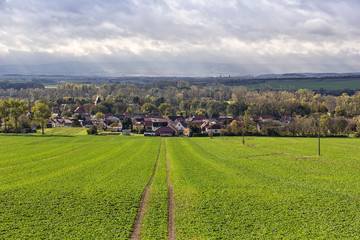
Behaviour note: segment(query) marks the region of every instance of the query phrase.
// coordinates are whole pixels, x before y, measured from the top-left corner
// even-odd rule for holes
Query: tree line
[[[33,102],[42,99],[49,101],[51,105],[60,104],[74,104],[79,105],[88,104],[92,104],[96,97],[100,96],[102,101],[106,103],[102,110],[115,113],[125,111],[130,107],[129,111],[137,112],[146,111],[154,111],[185,115],[196,115],[204,114],[210,117],[215,117],[221,115],[228,115],[235,116],[242,115],[246,109],[250,115],[271,115],[277,117],[285,115],[300,115],[302,116],[317,112],[329,113],[333,116],[342,117],[354,117],[360,115],[360,92],[351,95],[344,93],[339,96],[335,96],[317,93],[313,91],[305,89],[301,89],[295,92],[283,91],[273,91],[269,90],[259,91],[249,90],[244,87],[235,87],[231,88],[223,85],[205,86],[204,87],[192,85],[188,82],[183,81],[179,81],[176,85],[165,82],[157,82],[139,87],[132,84],[108,84],[97,87],[93,85],[68,83],[64,84],[60,84],[54,89],[0,89],[0,99],[15,98]]]
[[[98,87],[93,85],[67,83],[58,85],[53,89],[0,89],[0,100],[15,98],[29,102],[33,105],[37,101],[42,100],[46,102],[49,107],[60,106],[63,116],[71,117],[73,106],[83,106],[89,114],[103,113],[122,114],[126,112],[131,113],[159,113],[165,115],[180,115],[187,117],[194,115],[205,115],[210,118],[226,115],[235,117],[244,116],[245,110],[249,116],[270,115],[278,119],[284,116],[291,116],[296,127],[307,130],[312,123],[311,116],[316,113],[320,113],[329,117],[329,126],[338,126],[351,119],[356,122],[360,112],[360,93],[356,92],[353,96],[344,93],[339,96],[335,96],[317,93],[307,89],[301,89],[295,92],[266,90],[262,91],[249,90],[244,87],[231,87],[219,84],[208,86],[196,86],[186,81],[171,82],[165,81],[159,81],[139,86],[132,84],[106,84]],[[288,126],[284,128],[270,126],[266,129],[275,129],[280,134],[297,134],[293,128]],[[97,96],[101,97],[101,102],[95,105],[94,101]],[[329,127],[328,132],[336,132],[333,127]],[[348,123],[348,129],[354,129],[354,126],[350,127]]]
[[[4,125],[4,133],[13,132],[18,133],[19,127],[22,128],[30,128],[31,121],[33,124],[38,125],[42,128],[42,134],[44,134],[44,129],[50,118],[52,113],[48,102],[42,100],[37,101],[31,111],[29,111],[28,106],[23,100],[15,99],[11,99],[0,101],[0,116],[2,121]]]

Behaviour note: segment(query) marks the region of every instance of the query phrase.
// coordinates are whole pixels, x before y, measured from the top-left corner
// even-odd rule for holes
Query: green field
[[[322,156],[317,156],[317,138],[307,138],[246,137],[246,146],[241,144],[241,138],[236,137],[216,138],[164,138],[133,136],[87,136],[80,132],[66,132],[70,129],[53,129],[46,135],[0,135],[0,239],[129,239],[132,233],[141,198],[145,188],[153,175],[141,229],[141,239],[166,239],[168,232],[168,195],[166,161],[168,161],[169,175],[174,194],[176,238],[182,239],[359,239],[360,219],[360,162],[359,149],[360,139],[350,138],[322,138]]]
[[[346,89],[350,89],[355,90],[360,89],[360,80],[350,80],[344,81],[346,80],[338,81],[330,81],[326,82],[320,81],[312,81],[314,82],[306,81],[278,81],[274,80],[272,81],[268,81],[264,84],[256,84],[244,85],[249,89],[261,89],[265,87],[270,87],[274,89],[287,90],[309,89],[312,90],[326,89],[331,90]]]
[[[66,128],[51,128],[45,129],[45,133],[48,135],[71,135],[69,136],[78,135],[87,135],[86,129],[78,127],[79,128],[72,127],[68,127]],[[38,130],[38,133],[41,133],[41,130]]]

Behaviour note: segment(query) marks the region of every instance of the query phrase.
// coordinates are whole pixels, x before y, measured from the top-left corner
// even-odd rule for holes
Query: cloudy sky
[[[0,0],[0,64],[12,64],[21,63],[32,64],[68,61],[80,61],[103,62],[126,61],[214,62],[223,63],[275,65],[298,65],[298,71],[317,71],[315,65],[324,64],[345,66],[342,71],[360,71],[360,0],[182,0],[30,0]],[[277,72],[270,67],[268,72]]]

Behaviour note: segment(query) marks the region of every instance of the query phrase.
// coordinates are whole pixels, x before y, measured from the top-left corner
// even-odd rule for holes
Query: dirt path
[[[166,167],[167,175],[168,195],[168,239],[171,240],[175,240],[176,238],[175,218],[175,209],[174,196],[173,189],[170,182],[170,177],[169,172],[167,155],[166,144],[166,138],[165,141],[165,147]]]
[[[161,148],[161,141],[160,143],[159,152],[156,163],[155,165],[153,174],[148,184],[144,190],[140,201],[140,205],[135,221],[130,239],[135,240],[141,239],[141,231],[142,221],[145,215],[148,203],[149,193],[150,188],[154,178],[157,168],[160,156]]]

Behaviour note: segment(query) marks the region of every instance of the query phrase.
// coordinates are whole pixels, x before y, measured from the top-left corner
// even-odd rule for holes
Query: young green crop
[[[6,239],[15,238],[45,238],[92,239],[96,238],[121,239],[127,239],[130,235],[137,211],[142,192],[153,172],[153,168],[158,154],[159,138],[137,138],[114,136],[73,136],[69,137],[61,136],[44,137],[36,135],[18,136],[2,136],[0,138],[0,228],[0,238]]]
[[[148,204],[148,208],[143,222],[141,233],[141,239],[167,239],[167,231],[168,209],[168,194],[166,174],[165,157],[165,143],[164,138],[162,141],[159,158],[159,161],[153,182],[150,189],[150,196]]]
[[[166,138],[167,153],[171,182],[175,196],[175,220],[177,239],[272,239],[276,238],[295,239],[357,239],[360,226],[360,186],[358,182],[360,165],[358,150],[360,140],[351,138],[322,138],[322,156],[317,156],[317,138],[289,138],[247,137],[245,147],[239,137],[221,138]],[[128,239],[131,233],[141,196],[152,175],[159,152],[160,138],[117,136],[82,136],[65,129],[54,129],[52,134],[42,136],[38,134],[28,135],[0,135],[0,239],[20,238]],[[167,234],[167,190],[164,143],[160,150],[159,162],[150,191],[149,201],[142,228],[142,239],[165,239]]]
[[[281,152],[276,152],[277,148],[273,146],[265,149],[265,144],[273,139],[259,138],[247,141],[252,147],[241,145],[241,138],[194,138],[192,139],[168,139],[168,157],[173,168],[171,173],[175,195],[177,235],[179,239],[211,239],[298,238],[353,238],[357,236],[357,230],[360,226],[360,213],[356,210],[359,208],[360,188],[355,179],[359,177],[358,171],[360,163],[352,160],[351,167],[357,166],[356,170],[347,165],[345,167],[338,157],[338,163],[328,162],[326,157],[303,159],[292,151],[285,154]],[[312,145],[311,139],[298,139],[296,145]],[[285,146],[290,139],[277,138],[278,145]],[[350,141],[347,149],[352,149],[354,145]],[[299,151],[311,156],[305,149]],[[344,186],[349,183],[349,187]]]
[[[46,134],[53,135],[86,135],[86,129],[79,127],[59,127],[55,128],[49,128],[45,130]]]

